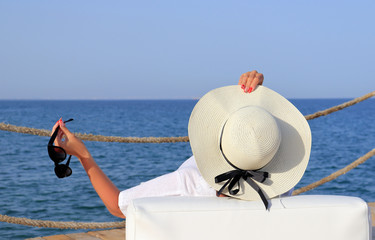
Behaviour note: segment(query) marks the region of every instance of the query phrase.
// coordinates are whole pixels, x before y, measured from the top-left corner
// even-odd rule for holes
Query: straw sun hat
[[[212,90],[202,97],[195,106],[191,114],[188,128],[190,143],[199,171],[210,186],[221,193],[237,198],[247,200],[262,200],[268,209],[268,199],[286,192],[294,187],[302,177],[306,169],[310,155],[311,143],[311,131],[305,118],[294,105],[282,96],[270,89],[259,85],[251,94],[245,94],[239,85],[234,86],[228,86]]]

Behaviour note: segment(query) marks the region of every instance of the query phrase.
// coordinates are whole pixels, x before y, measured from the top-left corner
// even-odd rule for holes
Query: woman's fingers
[[[52,136],[55,130],[60,124],[61,117],[60,120],[58,120],[55,124],[52,129],[51,136]]]
[[[56,128],[60,126],[60,120],[62,119],[58,120],[55,124],[52,129],[51,136],[53,135],[56,129]],[[60,136],[59,137],[60,133],[60,129],[56,136],[54,143],[56,146],[59,146],[59,142],[57,140]]]
[[[63,134],[67,136],[73,135],[72,134],[69,130],[65,125],[65,123],[63,123],[60,125],[60,129]]]
[[[54,143],[55,143],[56,146],[60,146],[61,147],[64,143],[63,139],[66,134],[66,132],[68,132],[70,133],[68,129],[65,127],[65,123],[61,120],[63,119],[61,117],[55,124],[53,127],[51,136],[53,134],[57,127],[59,127],[59,129]]]
[[[58,126],[59,126],[57,122],[53,127],[52,129],[51,136],[52,136]]]
[[[64,123],[62,120],[62,119],[61,117],[59,121],[58,121],[60,128],[57,138],[63,139],[62,138],[64,137],[64,133],[61,131],[61,127],[66,125]]]
[[[64,146],[65,142],[61,139],[63,138],[58,135],[55,140],[55,145],[60,147],[64,148]]]
[[[252,70],[254,71],[247,72],[241,75],[240,79],[239,80],[239,84],[244,91],[246,94],[246,92],[249,93],[253,91],[256,87],[258,85],[262,85],[263,83],[264,77],[262,73],[258,73],[256,70]]]
[[[249,72],[248,76],[246,80],[246,83],[244,91],[246,94],[246,92],[250,93],[255,87],[254,87],[251,85],[254,80],[254,79],[256,75],[257,71],[254,70],[254,71]]]
[[[64,122],[60,119],[55,125],[53,129],[54,132],[57,127],[59,127],[59,132],[55,140],[55,145],[61,147],[65,150],[67,154],[76,156],[77,157],[81,159],[92,157],[91,156],[89,152],[83,142],[77,137],[66,127]]]
[[[67,141],[74,135],[69,131],[68,127],[67,129],[64,122],[61,122],[60,125],[59,133],[57,138],[56,138],[59,142],[59,144],[63,143],[63,144],[67,142],[65,141]]]
[[[255,74],[252,80],[251,81],[249,89],[255,90],[253,89],[255,89],[257,85],[262,85],[264,78],[263,74],[259,73],[255,73]]]
[[[240,86],[241,84],[242,89],[245,89],[247,80],[249,76],[250,72],[247,72],[243,74],[240,76],[239,83]]]

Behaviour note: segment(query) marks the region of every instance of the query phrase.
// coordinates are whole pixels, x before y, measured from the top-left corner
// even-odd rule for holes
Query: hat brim
[[[257,183],[265,194],[267,198],[272,198],[286,192],[294,187],[301,179],[307,167],[310,155],[311,145],[311,130],[305,118],[296,107],[285,98],[272,90],[263,86],[259,86],[250,94],[245,94],[238,84],[215,89],[209,92],[200,99],[192,111],[189,121],[188,130],[191,148],[196,160],[197,165],[202,176],[211,187],[218,191],[224,183],[215,183],[215,177],[225,172],[235,169],[227,163],[220,150],[220,136],[224,124],[231,114],[241,108],[248,106],[257,106],[266,110],[271,113],[277,122],[281,132],[281,141],[280,146],[277,152],[270,162],[259,170],[270,172],[270,177],[263,183]],[[259,194],[249,185],[241,179],[240,184],[241,190],[233,197],[246,200],[260,200]],[[223,193],[229,195],[226,189]]]

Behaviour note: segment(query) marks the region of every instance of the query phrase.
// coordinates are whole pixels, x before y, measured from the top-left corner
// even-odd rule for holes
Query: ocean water
[[[56,177],[53,170],[54,164],[48,157],[46,145],[50,138],[2,131],[0,133],[0,214],[35,219],[58,221],[122,221],[108,212],[92,187],[86,174],[77,159],[73,157],[70,165],[73,171],[72,176],[62,179]],[[113,101],[25,101],[0,101],[0,122],[49,130],[60,117],[64,119],[72,118],[76,120],[67,124],[71,131],[112,136],[186,136],[189,116],[196,102],[195,100],[135,100]],[[320,179],[345,166],[375,147],[375,99],[371,99],[330,115],[309,121],[313,137],[311,158],[306,173],[296,188],[304,186]],[[120,190],[128,188],[165,173],[173,171],[192,154],[188,143],[141,144],[86,142],[87,146],[99,165]],[[369,202],[375,202],[375,157],[348,173],[305,194],[347,195],[360,197]],[[66,230],[31,227],[0,222],[0,239],[21,239],[34,237],[88,231],[86,230]],[[310,114],[344,102],[350,99],[290,99],[304,115]]]

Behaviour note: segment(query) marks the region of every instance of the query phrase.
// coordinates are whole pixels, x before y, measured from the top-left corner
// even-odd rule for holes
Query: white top
[[[118,202],[120,209],[126,217],[127,208],[131,200],[138,198],[148,197],[171,196],[216,196],[216,191],[208,185],[201,175],[197,167],[194,156],[193,156],[188,159],[175,171],[158,177],[126,190],[120,192]]]
[[[128,206],[133,199],[149,197],[174,196],[209,196],[216,197],[216,190],[209,186],[207,182],[202,177],[198,169],[194,156],[193,156],[188,159],[175,171],[158,177],[126,190],[120,192],[118,202],[119,208],[126,217]],[[292,188],[291,190],[280,196],[290,196],[293,190]]]

